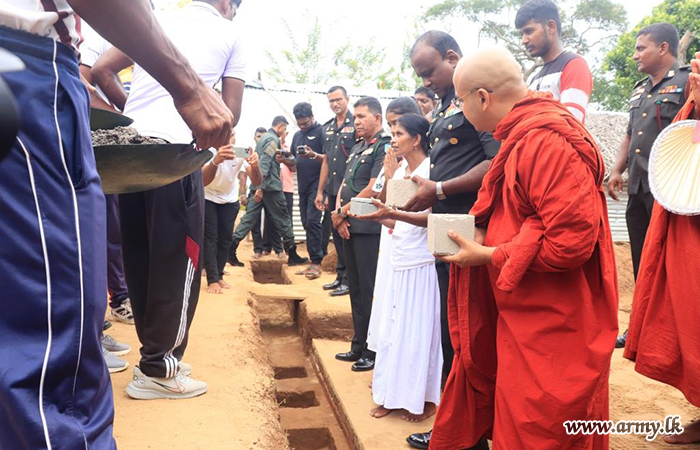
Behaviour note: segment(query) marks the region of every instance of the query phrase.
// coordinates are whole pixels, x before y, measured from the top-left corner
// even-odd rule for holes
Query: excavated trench
[[[354,448],[349,442],[334,412],[334,406],[327,391],[320,382],[297,320],[299,305],[298,301],[267,297],[251,294],[253,304],[260,321],[261,330],[274,372],[276,387],[276,399],[279,405],[281,424],[287,433],[291,450],[350,450]],[[251,268],[255,281],[265,284],[291,284],[281,261],[269,260],[260,260],[251,262]]]

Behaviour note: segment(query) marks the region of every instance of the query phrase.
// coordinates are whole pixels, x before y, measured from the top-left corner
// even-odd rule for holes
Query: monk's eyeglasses
[[[453,105],[458,108],[461,109],[464,103],[464,99],[459,97],[455,97],[452,101]],[[491,90],[485,88],[475,87],[469,93],[464,96],[465,98],[480,89],[482,89],[491,94],[495,91]]]

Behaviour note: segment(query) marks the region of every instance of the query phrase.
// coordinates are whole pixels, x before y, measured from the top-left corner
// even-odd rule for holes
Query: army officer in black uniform
[[[680,67],[677,59],[679,39],[675,26],[667,23],[657,23],[640,30],[637,36],[634,58],[638,66],[638,70],[648,76],[636,83],[629,102],[629,121],[626,135],[619,149],[616,162],[611,172],[608,184],[608,193],[614,200],[618,200],[617,193],[623,189],[622,174],[629,169],[628,190],[629,196],[625,214],[630,242],[635,280],[638,273],[643,246],[650,222],[654,199],[650,191],[648,179],[648,160],[654,142],[661,131],[669,125],[686,101],[688,92],[687,86],[690,72],[690,66]],[[626,341],[626,331],[616,342],[616,348],[624,348]]]
[[[355,361],[352,371],[368,371],[374,368],[375,353],[367,348],[367,337],[371,311],[380,240],[381,224],[377,222],[363,221],[348,217],[351,199],[355,197],[368,198],[373,196],[372,186],[383,166],[386,149],[390,144],[390,137],[384,134],[382,123],[382,107],[378,100],[372,97],[364,97],[354,104],[355,131],[359,141],[352,149],[348,159],[343,182],[332,216],[333,225],[337,230],[343,240],[345,254],[346,272],[349,284],[354,331],[354,335],[350,352],[337,354],[336,358],[343,361]]]
[[[352,149],[356,143],[354,121],[354,115],[349,111],[348,104],[349,100],[346,90],[341,86],[332,86],[328,92],[328,101],[335,116],[323,125],[323,150],[325,154],[321,169],[320,178],[315,204],[317,209],[326,211],[324,220],[330,220],[330,213],[335,206],[345,173],[347,159]],[[336,280],[323,286],[323,290],[330,290],[330,296],[341,296],[349,294],[349,289],[346,274],[343,241],[336,229],[332,228],[333,238],[337,256],[336,270],[337,274]]]
[[[434,112],[428,138],[431,148],[430,153],[431,167],[430,180],[413,177],[419,184],[418,194],[404,208],[410,211],[422,211],[432,206],[432,213],[468,213],[474,203],[491,160],[496,154],[500,146],[490,133],[478,133],[454,102],[455,94],[453,83],[454,70],[462,55],[460,47],[452,36],[440,31],[429,31],[418,38],[411,51],[412,65],[417,75],[422,78],[424,86],[433,90],[441,99]],[[436,263],[441,299],[441,327],[444,364],[443,369],[446,377],[450,372],[454,356],[451,344],[447,316],[447,294],[449,283],[449,264],[437,259]],[[428,449],[431,432],[412,434],[407,440],[412,447]],[[485,439],[473,448],[488,448]]]

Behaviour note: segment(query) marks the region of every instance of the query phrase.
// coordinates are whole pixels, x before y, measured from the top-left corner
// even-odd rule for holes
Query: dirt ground
[[[115,324],[107,333],[119,340],[133,345],[131,353],[124,357],[131,365],[125,372],[112,375],[116,414],[115,421],[115,438],[120,449],[216,450],[245,449],[284,450],[287,446],[287,440],[279,420],[279,410],[275,399],[273,374],[261,336],[258,320],[249,303],[247,290],[240,287],[253,283],[250,269],[233,271],[228,280],[235,287],[221,295],[206,294],[204,277],[198,307],[190,333],[188,349],[183,360],[193,366],[192,377],[206,381],[209,387],[208,393],[198,398],[177,401],[169,400],[138,401],[128,398],[124,390],[132,376],[132,366],[138,362],[138,342],[133,325]],[[248,253],[242,245],[242,253]]]
[[[135,401],[127,398],[124,389],[131,377],[131,369],[112,376],[116,406],[115,433],[120,449],[285,449],[287,442],[279,421],[279,410],[274,398],[274,381],[269,360],[260,335],[259,321],[248,301],[248,292],[258,290],[273,297],[278,294],[305,298],[299,319],[309,322],[303,326],[310,330],[314,339],[345,339],[350,314],[349,297],[332,299],[320,289],[322,284],[332,281],[334,274],[326,273],[318,280],[309,281],[294,274],[295,268],[285,269],[292,285],[263,287],[254,283],[247,259],[253,253],[248,242],[241,244],[239,255],[247,264],[245,269],[226,268],[232,273],[225,279],[235,288],[222,295],[210,295],[202,291],[185,361],[193,365],[195,377],[209,382],[209,392],[200,398],[183,401]],[[610,408],[612,420],[661,420],[667,415],[680,414],[684,423],[700,417],[700,411],[689,404],[676,389],[637,375],[631,362],[623,359],[621,350],[615,350],[610,381]],[[621,296],[619,318],[621,331],[627,327],[634,284],[628,245],[616,245]],[[617,450],[679,448],[665,445],[659,439],[650,443],[642,436],[611,436],[611,448]],[[138,346],[133,327],[117,324],[107,333],[135,347],[126,358],[132,366],[137,362]],[[347,385],[353,374],[349,370],[331,382],[337,386]],[[377,422],[378,429],[391,434],[391,421]],[[407,448],[402,441],[397,441],[397,448]],[[365,449],[380,448],[364,444]],[[305,249],[300,246],[300,254],[305,255]]]

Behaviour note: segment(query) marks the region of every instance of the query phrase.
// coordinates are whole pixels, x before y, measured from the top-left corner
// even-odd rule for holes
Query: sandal
[[[321,275],[322,271],[320,266],[312,264],[307,269],[305,276],[308,280],[313,280],[319,278]]]

